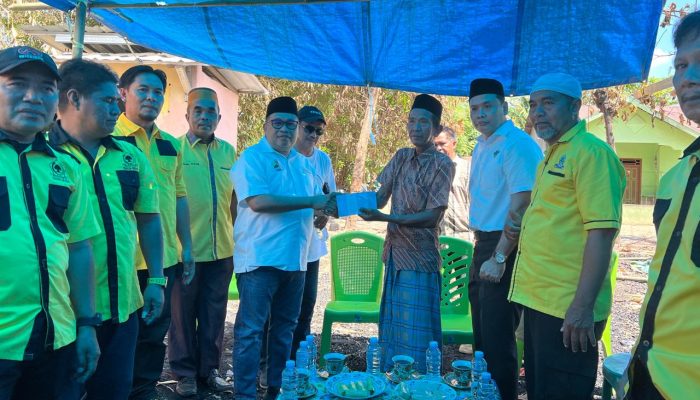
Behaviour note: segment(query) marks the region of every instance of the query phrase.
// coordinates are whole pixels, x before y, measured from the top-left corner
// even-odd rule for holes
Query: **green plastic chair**
[[[440,306],[443,344],[473,344],[474,339],[468,294],[469,273],[473,255],[473,244],[463,240],[442,235],[439,239],[442,262],[442,282]]]
[[[607,319],[606,325],[600,340],[604,352],[604,356],[608,356],[612,353],[611,340],[611,324],[612,316]],[[617,253],[613,251],[612,255],[610,269],[611,267],[610,276],[611,290],[613,295],[616,287],[616,280],[619,263],[619,257]],[[519,340],[517,342],[518,360],[520,360],[520,366],[522,366],[524,351],[524,343]]]
[[[237,285],[236,276],[234,272],[228,289],[228,300],[239,300],[239,293],[237,287]]]
[[[321,355],[328,353],[331,347],[332,324],[337,322],[344,323],[379,323],[379,316],[383,275],[383,268],[382,253],[384,245],[384,239],[377,235],[361,231],[352,231],[333,236],[330,241],[331,253],[331,300],[325,307],[320,351]]]

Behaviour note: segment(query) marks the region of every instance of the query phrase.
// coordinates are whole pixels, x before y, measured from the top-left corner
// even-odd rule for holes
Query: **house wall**
[[[659,180],[665,174],[677,163],[683,152],[680,152],[667,146],[659,146]]]
[[[185,117],[187,112],[186,93],[174,67],[166,65],[152,65],[153,68],[165,71],[167,77],[168,85],[166,89],[164,105],[156,122],[159,128],[177,137],[187,133],[188,125]],[[217,92],[222,117],[216,132],[217,136],[226,140],[235,146],[237,137],[238,109],[238,103],[239,97],[237,92],[228,89],[204,74],[200,66],[195,66],[195,72],[191,78],[192,87],[210,87]],[[108,64],[119,76],[135,64]]]
[[[660,178],[676,163],[682,152],[694,139],[692,135],[672,125],[667,121],[656,118],[652,120],[651,115],[640,109],[638,109],[625,121],[620,118],[613,119],[613,133],[615,138],[617,155],[621,158],[642,159],[641,196],[646,197],[655,197],[656,192]],[[605,141],[605,130],[603,118],[598,118],[588,122],[588,131]]]
[[[658,184],[658,178],[657,174],[658,166],[658,162],[657,153],[659,146],[654,144],[645,144],[621,143],[616,145],[617,154],[622,159],[641,159],[641,168],[642,172],[641,177],[641,196],[646,197],[651,197],[655,196]]]

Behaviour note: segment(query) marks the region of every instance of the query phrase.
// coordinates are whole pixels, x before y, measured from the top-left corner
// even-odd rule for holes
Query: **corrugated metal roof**
[[[104,26],[86,27],[83,58],[97,62],[112,63],[126,63],[159,64],[181,66],[201,65],[223,85],[240,93],[265,94],[269,92],[254,75],[210,66],[185,58],[164,53],[155,52],[148,48],[134,44]],[[29,35],[37,38],[46,43],[54,49],[52,56],[58,61],[65,61],[72,58],[71,53],[70,31],[65,25],[51,26],[36,26],[24,25],[19,28]]]

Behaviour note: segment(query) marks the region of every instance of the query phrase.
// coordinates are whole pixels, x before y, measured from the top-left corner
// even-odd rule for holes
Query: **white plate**
[[[383,394],[386,389],[386,382],[381,376],[377,376],[362,372],[352,372],[348,373],[342,373],[332,377],[328,378],[326,385],[327,392],[336,397],[348,400],[361,400],[373,398]]]
[[[423,400],[454,400],[457,395],[456,391],[447,385],[438,381],[424,380],[413,380],[400,383],[394,390],[394,394],[398,399]]]

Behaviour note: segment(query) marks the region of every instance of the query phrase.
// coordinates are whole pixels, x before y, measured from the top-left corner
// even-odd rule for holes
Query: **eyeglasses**
[[[304,128],[305,132],[311,134],[311,133],[315,133],[317,136],[321,136],[325,133],[325,129],[323,128],[315,128],[314,126],[310,125],[306,125]]]
[[[293,121],[289,120],[287,121],[276,119],[269,121],[273,128],[276,129],[280,129],[284,126],[285,127],[289,130],[295,130],[297,127],[299,123],[298,121]]]

